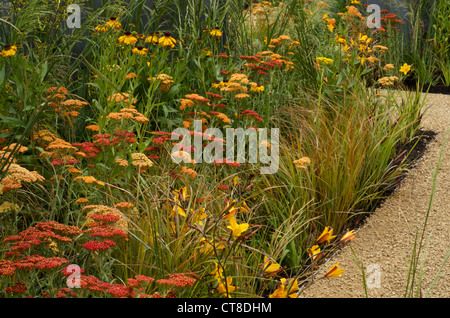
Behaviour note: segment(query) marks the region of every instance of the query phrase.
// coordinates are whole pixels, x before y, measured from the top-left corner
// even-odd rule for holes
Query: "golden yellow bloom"
[[[17,47],[13,45],[5,44],[2,51],[0,53],[1,56],[5,57],[14,56],[17,52]]]
[[[316,59],[316,63],[319,64],[332,64],[333,62],[333,60],[325,57],[317,57]]]
[[[222,32],[220,31],[218,27],[216,27],[216,28],[210,31],[210,35],[217,37],[221,37],[222,36]]]
[[[120,29],[122,27],[121,23],[118,22],[116,17],[110,17],[107,23],[105,24],[109,27],[116,29]]]
[[[172,38],[170,33],[165,32],[163,36],[160,39],[159,37],[158,43],[162,46],[169,46],[174,49],[176,41],[173,37]]]
[[[149,36],[145,38],[145,42],[154,44],[158,44],[159,42],[159,40],[156,34],[152,33],[151,32]]]
[[[326,242],[327,245],[330,244],[330,240],[336,237],[332,235],[333,231],[333,229],[329,226],[327,226],[322,233],[318,238],[316,241],[317,245],[318,244],[325,242]]]
[[[308,253],[313,261],[317,260],[320,256],[320,247],[317,245],[313,245],[309,250],[308,248]]]
[[[95,27],[95,31],[102,33],[107,31],[109,27],[107,27],[109,26],[105,24],[101,24]]]
[[[137,38],[133,36],[131,32],[127,31],[123,36],[119,37],[118,41],[120,42],[118,43],[123,43],[127,45],[133,45],[137,42]]]
[[[132,53],[141,55],[143,56],[147,54],[148,49],[141,46],[137,46],[139,47],[136,47],[132,49]]]
[[[356,237],[356,233],[354,233],[353,234],[354,230],[350,231],[347,230],[346,234],[342,237],[340,241],[346,243],[352,240]]]
[[[251,85],[251,91],[257,92],[261,92],[264,91],[264,86],[260,85],[262,84],[257,83],[256,85]]]
[[[400,71],[401,72],[405,74],[403,75],[407,75],[408,72],[411,71],[411,65],[409,65],[406,63],[405,63],[401,66]]]
[[[344,272],[344,270],[340,268],[338,268],[339,262],[336,263],[336,264],[332,266],[332,267],[325,275],[325,277],[341,277]]]
[[[246,223],[238,224],[235,218],[234,217],[230,217],[228,220],[230,224],[227,228],[232,230],[232,236],[237,237],[241,236],[243,232],[244,232],[248,229],[249,225],[250,224]]]
[[[269,294],[269,298],[296,298],[298,297],[297,293],[300,289],[298,285],[298,280],[294,278],[293,282],[292,279],[281,278],[280,283],[280,284],[276,290],[270,296]]]
[[[262,265],[262,267],[264,271],[265,274],[272,275],[280,271],[282,268],[279,264],[267,258],[269,257],[265,256],[264,257],[264,261]]]

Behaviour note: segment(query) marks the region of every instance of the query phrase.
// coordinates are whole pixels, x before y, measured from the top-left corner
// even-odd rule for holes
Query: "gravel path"
[[[407,275],[411,252],[417,227],[422,225],[429,205],[433,176],[446,133],[450,127],[450,95],[429,94],[426,101],[425,112],[421,125],[422,130],[432,130],[437,133],[436,139],[429,144],[424,155],[409,172],[396,191],[396,196],[389,199],[370,216],[364,226],[358,230],[356,238],[350,243],[357,258],[363,265],[367,282],[367,292],[369,298],[395,298],[404,297],[407,279]],[[424,273],[421,285],[423,296],[425,296],[443,262],[445,257],[450,250],[450,137],[444,149],[441,166],[437,178],[437,187],[426,230],[424,246],[430,238],[424,265]],[[321,277],[334,264],[339,261],[339,267],[346,270],[341,277],[320,279],[300,294],[299,298],[328,298],[332,297],[357,298],[365,297],[363,278],[360,268],[356,265],[354,255],[348,245],[332,259],[318,272],[316,277]],[[446,298],[450,296],[450,258],[444,266],[438,280],[428,297],[438,298]]]

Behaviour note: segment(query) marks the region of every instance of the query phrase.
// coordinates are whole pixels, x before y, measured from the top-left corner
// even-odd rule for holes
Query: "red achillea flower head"
[[[101,215],[97,214],[90,215],[89,217],[94,220],[99,221],[102,223],[112,223],[117,222],[120,218],[118,215],[109,213],[110,214],[106,213]]]
[[[197,280],[193,278],[181,273],[175,273],[169,275],[169,279],[160,279],[156,281],[157,283],[161,284],[172,285],[170,286],[180,287],[193,286],[193,285],[196,281]]]
[[[71,269],[73,270],[69,272],[68,269],[68,268],[70,265],[66,266],[61,272],[65,277],[66,275],[66,277],[71,275],[75,273],[75,269]],[[85,271],[82,269],[80,269],[80,273],[84,273]]]
[[[27,290],[27,289],[24,282],[18,281],[17,283],[13,285],[6,288],[5,289],[6,292],[9,293],[20,294],[24,294]]]
[[[221,99],[224,97],[221,95],[209,92],[205,93],[213,98],[220,99]]]
[[[48,222],[41,222],[21,232],[17,235],[10,236],[4,239],[4,242],[14,242],[9,251],[4,254],[7,256],[16,256],[21,255],[24,251],[36,246],[47,243],[52,240],[57,240],[63,242],[70,242],[73,240],[69,236],[81,234],[82,232],[78,227],[65,225],[54,221]]]
[[[107,239],[106,239],[102,241],[88,241],[86,242],[82,245],[81,246],[87,250],[92,251],[106,250],[117,244],[115,242]]]

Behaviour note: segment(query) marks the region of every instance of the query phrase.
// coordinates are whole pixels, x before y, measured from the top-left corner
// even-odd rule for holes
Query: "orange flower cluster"
[[[120,92],[118,93],[114,93],[112,96],[108,97],[107,101],[111,102],[115,102],[120,103],[118,102],[123,102],[128,105],[135,104],[137,101],[137,99],[130,98],[129,94],[128,93],[124,93]]]
[[[133,108],[123,108],[118,112],[107,114],[109,115],[105,118],[117,120],[128,119],[133,120],[141,123],[150,121],[146,118],[146,117],[135,109]]]
[[[67,99],[68,90],[63,87],[51,87],[43,92],[49,95],[45,98],[49,101],[48,104],[50,106],[54,109],[54,111],[60,114],[63,118],[74,117],[79,116],[79,109],[88,104],[87,102],[75,99]]]
[[[17,189],[22,187],[22,182],[28,183],[32,183],[45,180],[45,178],[35,171],[29,171],[28,169],[24,168],[19,165],[15,163],[12,163],[8,166],[4,166],[2,171],[6,172],[4,177],[0,182],[0,193],[6,192],[12,189]]]
[[[169,75],[165,74],[159,74],[155,77],[151,77],[147,78],[150,82],[159,81],[159,88],[163,91],[167,92],[170,88],[174,82],[173,78]]]

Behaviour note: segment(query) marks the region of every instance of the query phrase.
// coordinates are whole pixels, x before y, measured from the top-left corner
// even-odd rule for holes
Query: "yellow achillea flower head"
[[[311,162],[310,158],[306,157],[303,157],[299,159],[294,161],[293,162],[297,168],[307,169],[306,168],[305,164],[310,164]]]
[[[341,277],[344,272],[345,271],[341,268],[338,268],[339,262],[336,263],[336,264],[332,266],[332,267],[325,275],[325,277]]]
[[[13,45],[5,44],[2,51],[0,53],[1,56],[6,57],[14,56],[17,52],[17,47]]]
[[[131,156],[132,160],[132,164],[133,166],[146,167],[152,167],[153,165],[153,163],[145,154],[141,153],[132,153]]]
[[[3,213],[10,212],[8,211],[13,211],[17,212],[19,210],[19,206],[16,204],[6,201],[0,205],[0,214]]]

